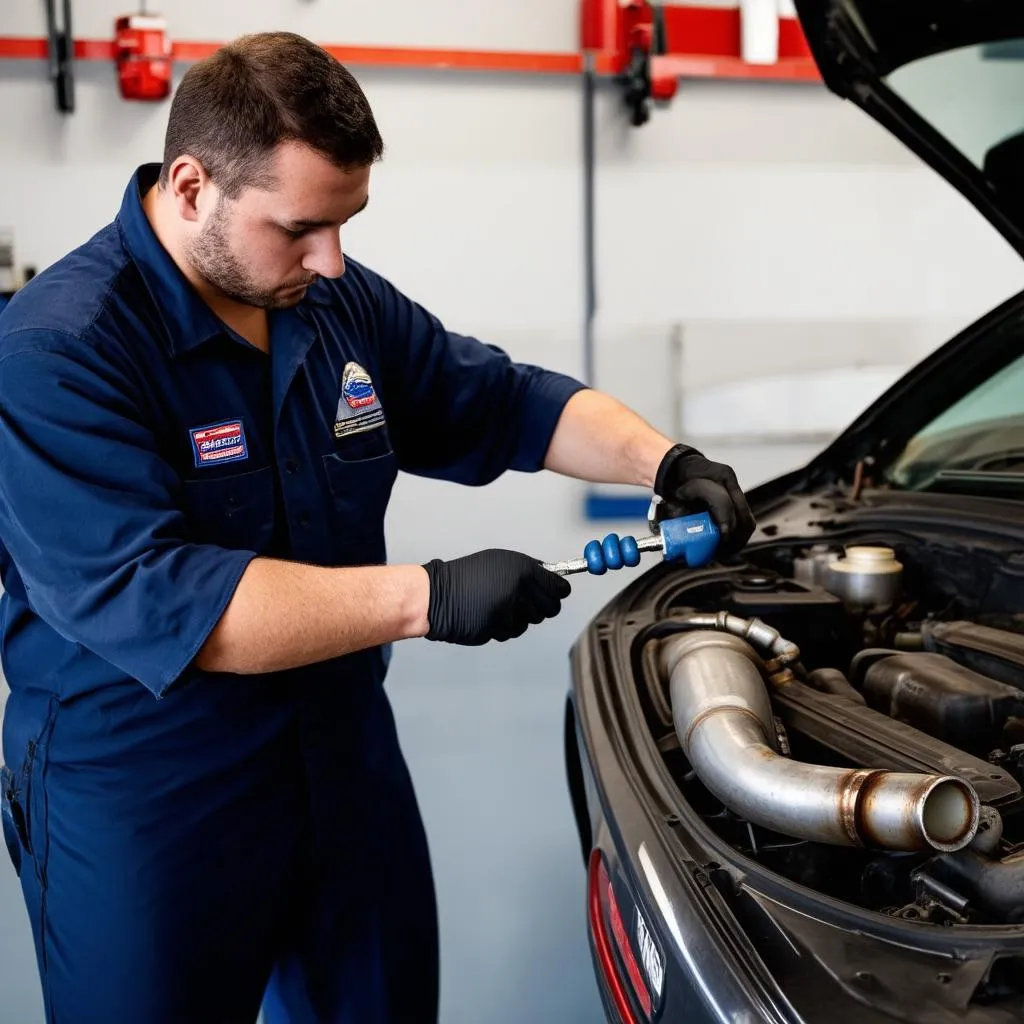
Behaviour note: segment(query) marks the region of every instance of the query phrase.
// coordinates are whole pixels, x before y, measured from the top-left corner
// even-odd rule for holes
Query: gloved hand
[[[720,554],[726,556],[740,550],[749,539],[755,528],[754,518],[733,471],[729,466],[710,461],[695,449],[678,443],[663,458],[655,478],[654,491],[662,500],[656,507],[655,521],[706,511],[710,513],[721,533]]]
[[[537,624],[560,613],[562,599],[570,595],[571,587],[566,579],[545,569],[538,560],[514,551],[491,549],[448,561],[434,560],[424,565],[430,582],[427,639],[469,646],[483,645],[491,640],[504,641],[521,636],[531,624]]]

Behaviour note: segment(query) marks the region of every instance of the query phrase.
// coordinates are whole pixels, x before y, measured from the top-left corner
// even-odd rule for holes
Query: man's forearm
[[[257,557],[247,567],[228,606],[196,658],[196,667],[208,671],[248,674],[284,670],[333,658],[372,646],[426,634],[429,587],[427,572],[419,565],[346,568],[327,568]]]
[[[556,428],[545,461],[545,468],[564,475],[599,483],[621,483],[652,487],[661,460],[674,443],[619,401],[597,390],[578,391],[567,403]]]

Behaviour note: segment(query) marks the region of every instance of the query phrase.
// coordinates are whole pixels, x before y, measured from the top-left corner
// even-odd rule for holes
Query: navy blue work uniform
[[[252,1024],[264,999],[268,1022],[416,1022],[436,1019],[438,954],[434,892],[424,831],[385,692],[386,648],[375,648],[299,670],[247,677],[203,672],[191,664],[256,555],[334,566],[385,563],[384,514],[398,470],[479,486],[509,469],[538,471],[564,403],[583,385],[569,377],[514,363],[503,352],[452,332],[384,279],[351,260],[341,280],[317,282],[297,307],[271,312],[269,356],[236,335],[200,300],[153,234],[140,203],[158,168],[148,164],[133,176],[116,220],[21,290],[0,317],[0,652],[11,690],[4,723],[3,822],[8,848],[19,872],[34,934],[49,1022],[81,1024]]]

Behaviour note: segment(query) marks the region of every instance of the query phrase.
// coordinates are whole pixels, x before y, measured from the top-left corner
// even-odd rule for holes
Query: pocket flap
[[[265,467],[244,473],[190,480],[184,482],[184,508],[194,540],[227,548],[263,552],[272,541],[275,515],[275,484],[273,467]]]

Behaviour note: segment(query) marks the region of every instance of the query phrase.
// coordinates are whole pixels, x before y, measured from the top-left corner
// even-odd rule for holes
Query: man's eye
[[[297,239],[301,238],[307,234],[309,229],[304,228],[302,229],[291,229],[284,227],[282,229],[287,236],[292,239]]]

